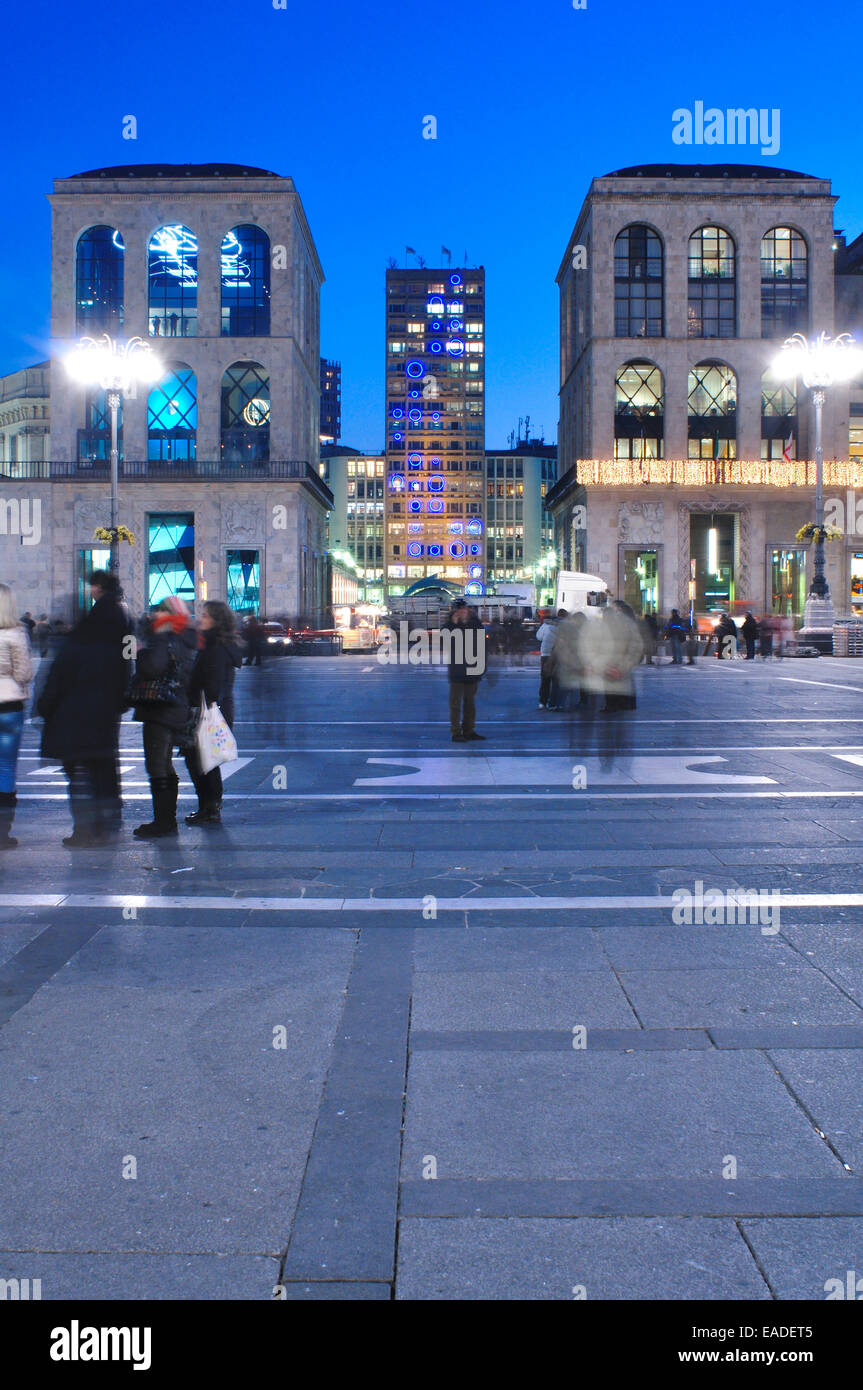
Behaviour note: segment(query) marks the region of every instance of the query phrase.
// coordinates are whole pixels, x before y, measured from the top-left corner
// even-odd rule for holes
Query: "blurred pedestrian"
[[[153,811],[153,821],[137,826],[133,833],[138,840],[175,836],[178,832],[176,815],[179,783],[173,764],[173,748],[180,742],[190,716],[189,692],[192,670],[198,654],[197,636],[188,607],[180,597],[170,596],[163,601],[153,618],[146,644],[138,650],[136,672],[132,694],[135,704],[132,719],[143,723],[143,744],[147,774],[150,782]]]
[[[19,622],[13,593],[6,584],[0,584],[0,851],[14,848],[18,842],[10,833],[16,809],[16,770],[24,719],[24,709],[33,670],[26,630]]]
[[[759,639],[759,647],[762,660],[766,660],[772,657],[773,645],[773,622],[772,615],[763,615],[758,627]]]
[[[48,654],[51,635],[51,625],[48,620],[47,614],[42,613],[36,625],[34,633],[34,639],[41,659],[45,658]]]
[[[716,653],[717,659],[732,659],[736,657],[738,637],[736,625],[731,617],[727,612],[723,612],[714,630],[716,642]]]
[[[673,664],[683,664],[683,644],[689,632],[689,623],[682,618],[678,610],[673,608],[665,630],[665,635],[671,645]]]
[[[238,642],[234,614],[225,602],[211,600],[204,604],[200,621],[201,641],[190,679],[189,702],[193,714],[203,699],[218,706],[228,726],[232,729],[234,717],[234,682],[236,669],[242,667],[242,649]],[[193,739],[185,748],[185,761],[198,797],[198,809],[186,817],[186,824],[209,826],[220,824],[223,790],[222,775],[218,766],[205,773],[201,765],[197,747]]]
[[[62,841],[69,848],[86,848],[105,844],[120,825],[122,817],[118,764],[119,726],[131,675],[130,618],[121,601],[117,576],[104,571],[94,571],[87,577],[93,604],[57,652],[38,702],[38,713],[43,717],[42,758],[61,761],[68,780],[73,833]]]
[[[452,742],[480,741],[486,738],[475,731],[476,707],[476,691],[485,669],[485,632],[483,626],[464,598],[458,598],[453,604],[448,617],[442,625],[442,630],[452,632],[454,636],[448,658],[449,710]]]
[[[581,683],[586,696],[584,708],[585,727],[588,737],[598,714],[608,717],[598,727],[597,740],[600,763],[603,768],[610,768],[616,759],[629,756],[630,716],[636,708],[636,695],[633,670],[640,663],[643,653],[643,640],[632,609],[622,601],[616,599],[594,619],[583,624],[579,636],[579,653],[582,670]]]
[[[650,610],[643,615],[643,628],[644,658],[645,664],[652,665],[657,652],[659,637],[659,626],[657,617],[654,611]]]
[[[563,712],[572,710],[582,702],[581,680],[582,668],[579,647],[579,635],[584,624],[589,621],[583,612],[571,614],[566,609],[558,609],[557,634],[553,655],[552,709]]]
[[[747,611],[741,630],[741,635],[745,643],[746,653],[745,659],[750,660],[755,660],[755,654],[756,642],[758,635],[758,625],[752,613]]]
[[[550,615],[544,614],[543,621],[536,633],[540,646],[540,662],[539,709],[548,709],[550,702],[552,684],[553,650],[557,634],[557,627]]]

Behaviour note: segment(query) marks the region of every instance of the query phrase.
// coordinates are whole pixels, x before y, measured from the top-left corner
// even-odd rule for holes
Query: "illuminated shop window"
[[[663,458],[664,406],[664,385],[662,372],[655,364],[642,360],[636,360],[626,364],[618,370],[615,380],[615,458]]]
[[[193,460],[196,454],[197,402],[195,374],[186,363],[169,364],[169,372],[150,392],[148,398],[148,458],[156,460]]]
[[[688,432],[689,438],[688,457],[693,458],[736,458],[736,422],[737,382],[735,373],[726,364],[715,362],[700,363],[690,371],[688,377]]]
[[[736,333],[735,247],[732,239],[727,232],[717,226],[706,226],[697,230],[689,239],[688,276],[688,337],[723,338],[734,337]]]
[[[231,462],[268,460],[269,456],[270,400],[269,378],[264,368],[257,362],[241,361],[231,365],[223,375],[221,389],[221,448],[223,460]]]
[[[233,611],[257,613],[260,609],[260,554],[258,550],[229,549],[226,553],[226,592],[228,605]]]
[[[770,230],[761,240],[761,286],[762,338],[784,338],[795,332],[805,332],[808,327],[808,254],[805,240],[799,233],[789,227],[777,227]]]
[[[153,607],[169,596],[178,596],[192,604],[195,598],[194,567],[195,539],[193,513],[174,514],[150,514],[148,521],[148,606]]]
[[[660,337],[663,333],[663,249],[657,234],[645,225],[633,225],[620,232],[615,241],[614,275],[615,279],[615,336],[620,337]]]

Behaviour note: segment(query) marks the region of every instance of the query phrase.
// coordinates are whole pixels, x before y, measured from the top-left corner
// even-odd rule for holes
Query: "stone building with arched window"
[[[863,334],[858,300],[845,291],[841,242],[834,232],[834,197],[829,180],[763,165],[668,165],[627,167],[593,180],[560,263],[560,482],[548,497],[550,508],[566,506],[575,483],[586,489],[585,566],[640,611],[687,606],[694,563],[697,610],[735,605],[801,617],[810,579],[811,553],[795,539],[799,527],[814,518],[814,435],[811,396],[802,383],[780,383],[770,367],[784,340],[794,332]],[[828,393],[824,422],[825,499],[863,488],[863,460],[854,446],[855,390],[839,386]],[[844,545],[827,546],[827,575],[837,613],[855,608],[855,563],[861,571],[856,592],[863,599],[863,542],[849,532]]]

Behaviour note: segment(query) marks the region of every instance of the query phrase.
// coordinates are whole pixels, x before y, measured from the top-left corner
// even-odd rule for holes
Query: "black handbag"
[[[144,679],[136,675],[131,684],[128,698],[129,704],[135,707],[151,705],[178,704],[183,688],[178,663],[173,648],[169,646],[169,662],[167,671],[160,676],[150,679]]]

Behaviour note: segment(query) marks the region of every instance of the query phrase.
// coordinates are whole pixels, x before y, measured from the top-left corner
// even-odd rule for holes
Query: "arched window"
[[[662,371],[650,361],[637,360],[627,363],[618,370],[615,380],[615,458],[636,459],[664,457],[664,385]]]
[[[223,375],[221,389],[221,449],[223,459],[228,462],[263,461],[269,459],[269,432],[270,398],[269,378],[264,368],[256,362],[240,361],[232,364]]]
[[[84,401],[85,427],[78,430],[78,459],[80,463],[89,464],[110,460],[111,436],[111,423],[106,391],[98,387],[91,387],[86,391]],[[117,419],[119,459],[123,460],[123,398],[121,393]]]
[[[784,338],[798,331],[805,332],[808,327],[809,310],[808,301],[808,253],[805,240],[799,233],[789,227],[777,227],[770,230],[761,240],[761,280],[762,338]]]
[[[151,238],[148,251],[149,321],[150,335],[156,337],[195,337],[197,332],[198,245],[196,235],[183,225],[167,225],[158,229]]]
[[[699,338],[734,338],[736,331],[735,246],[729,234],[719,227],[705,226],[693,233],[689,240],[688,273],[688,336]]]
[[[620,232],[615,241],[614,271],[615,281],[615,337],[661,337],[664,331],[663,286],[663,252],[661,243],[656,233],[645,225],[633,225]]]
[[[761,437],[761,455],[763,459],[779,459],[785,456],[790,459],[796,459],[799,434],[798,415],[798,403],[796,382],[779,382],[769,368],[762,376]]]
[[[231,229],[224,238],[221,251],[221,336],[268,336],[270,331],[270,239],[262,229],[254,225],[240,225]]]
[[[118,231],[110,226],[98,225],[90,228],[79,237],[76,248],[76,335],[98,336],[104,333],[114,334],[122,327],[124,312],[124,243]]]
[[[197,404],[196,375],[186,363],[169,363],[167,373],[150,391],[148,399],[148,458],[152,460],[194,460],[196,455]]]
[[[737,379],[731,368],[720,362],[703,362],[690,369],[688,380],[688,432],[689,438],[688,457],[693,458],[736,458],[736,423]]]

